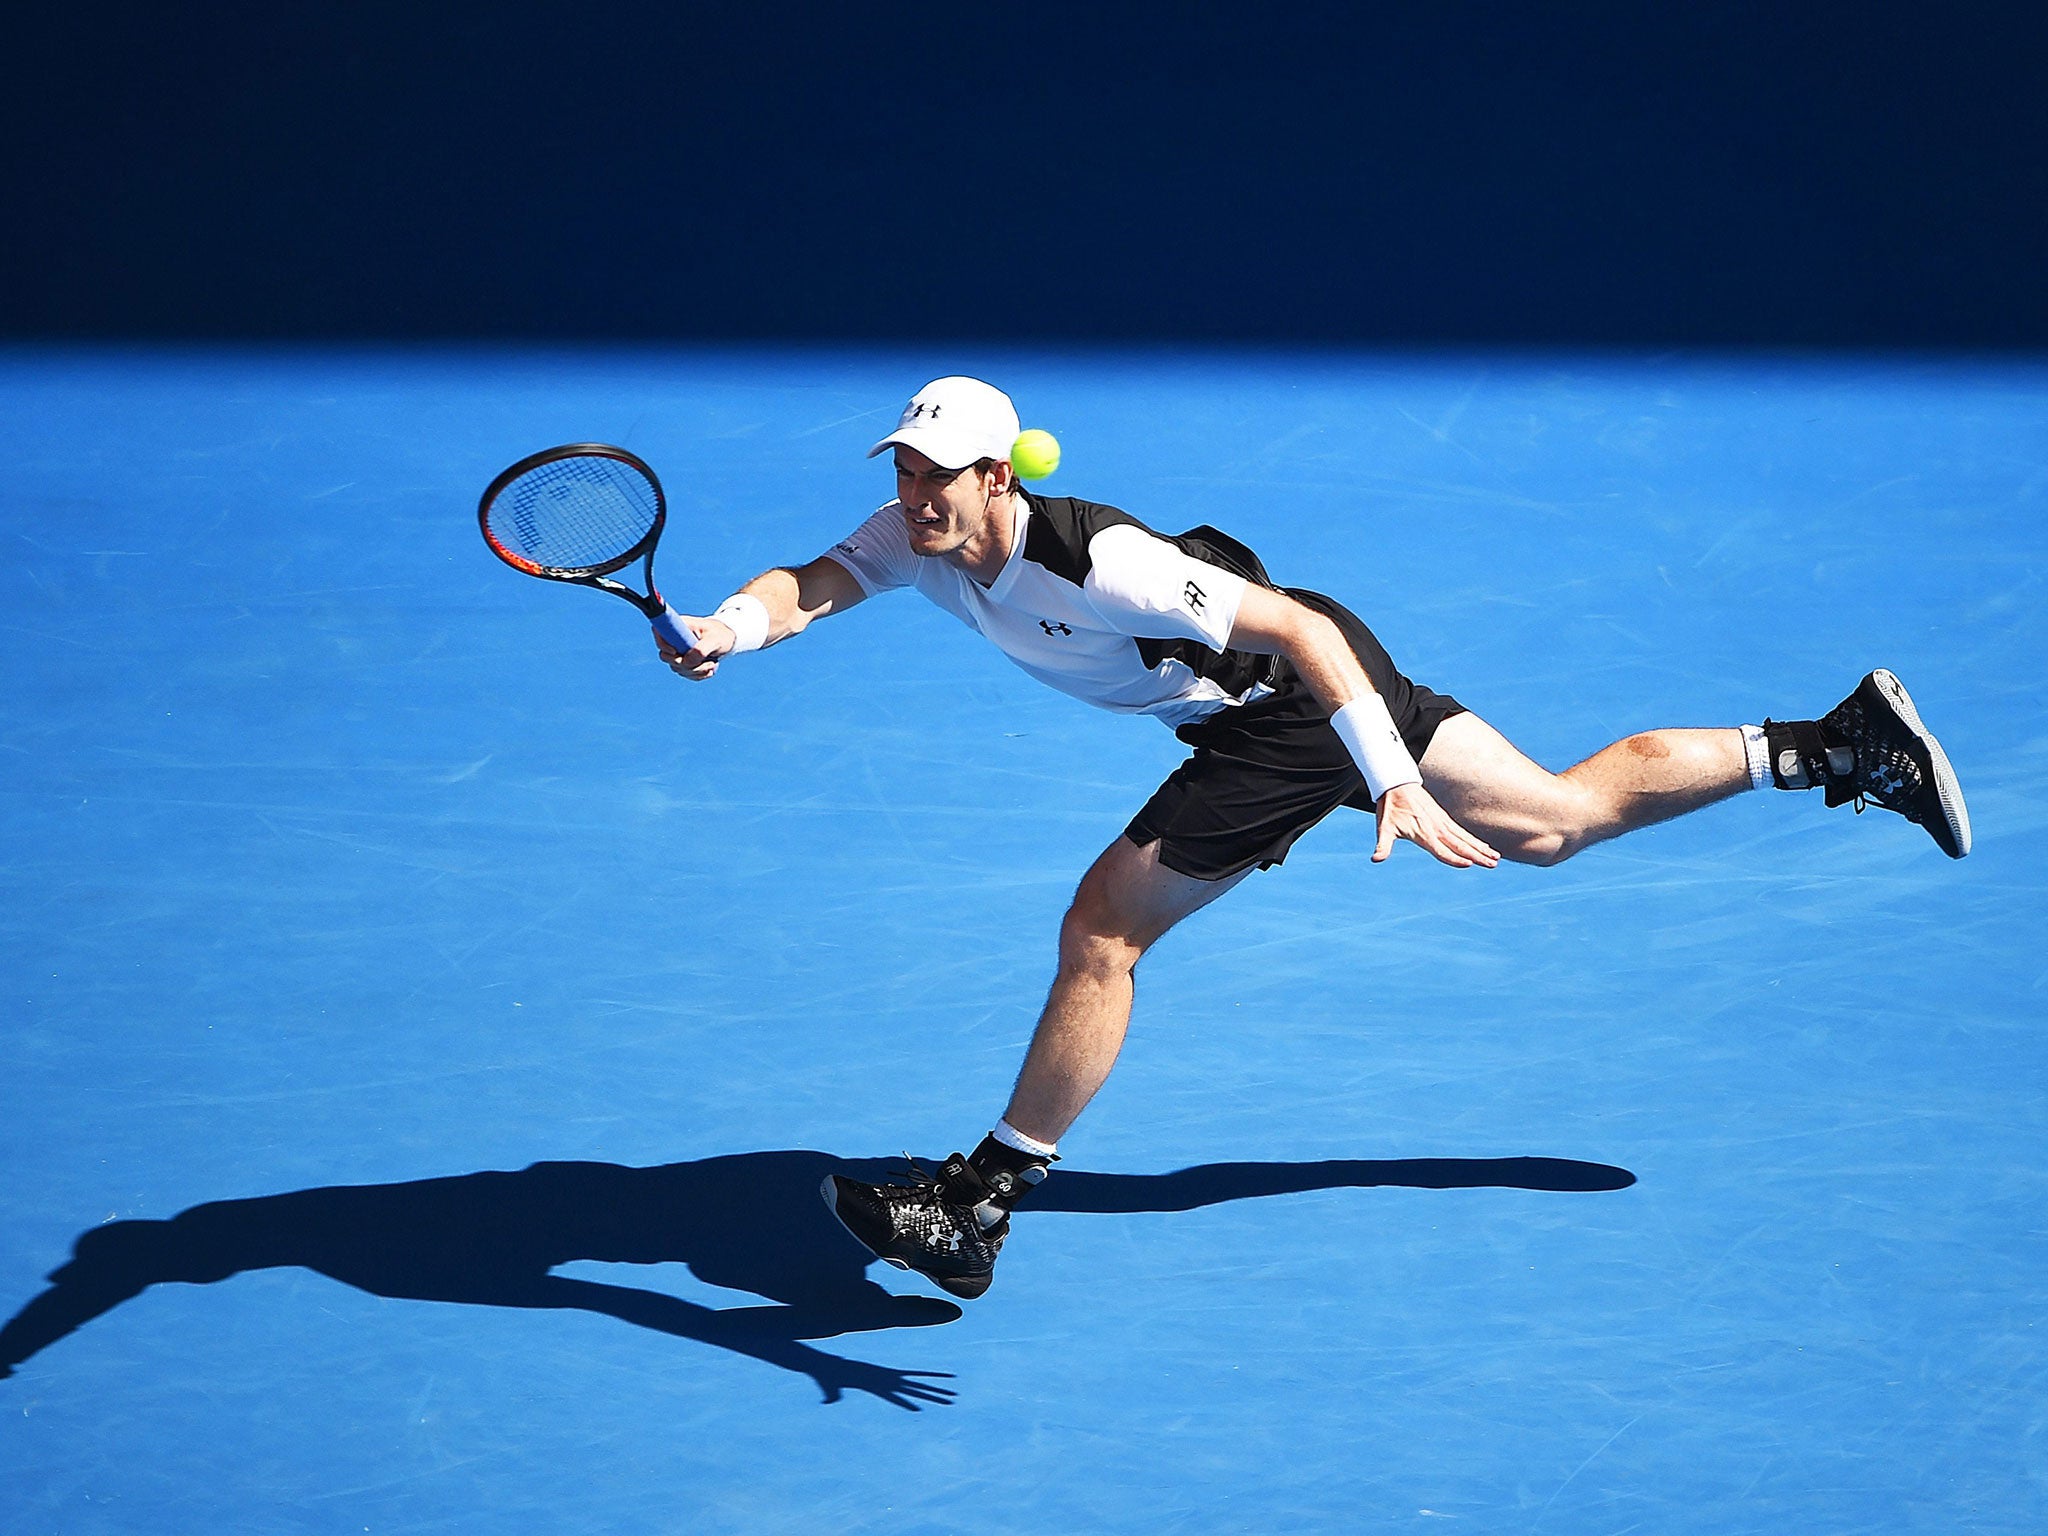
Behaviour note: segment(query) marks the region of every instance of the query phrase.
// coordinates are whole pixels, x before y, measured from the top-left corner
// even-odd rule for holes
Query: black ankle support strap
[[[942,1198],[956,1205],[972,1206],[987,1198],[990,1192],[979,1172],[962,1154],[954,1152],[940,1166],[936,1181]]]
[[[1808,789],[1825,785],[1831,780],[1826,744],[1816,721],[1781,722],[1765,719],[1764,728],[1774,784],[1781,789]]]
[[[977,1147],[969,1160],[972,1172],[988,1190],[987,1198],[1004,1210],[1010,1210],[1044,1180],[1049,1170],[1048,1160],[1008,1146],[988,1135]]]

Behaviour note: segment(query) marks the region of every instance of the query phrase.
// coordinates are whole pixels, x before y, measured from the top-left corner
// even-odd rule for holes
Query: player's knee
[[[1538,867],[1551,867],[1564,862],[1585,846],[1583,841],[1561,830],[1548,830],[1525,836],[1513,849],[1511,854],[1513,861]]]
[[[1102,888],[1085,878],[1060,925],[1059,961],[1062,972],[1110,975],[1133,970],[1145,947],[1131,935],[1131,923]]]
[[[1510,845],[1502,849],[1514,862],[1540,867],[1552,867],[1563,863],[1603,839],[1605,822],[1598,807],[1579,803],[1566,803],[1558,814],[1526,829],[1519,838],[1505,840]]]
[[[1550,794],[1531,806],[1519,826],[1493,839],[1502,852],[1514,862],[1540,867],[1560,865],[1597,841],[1608,813],[1597,792],[1566,775],[1551,776]]]
[[[1142,949],[1125,941],[1101,935],[1085,934],[1069,938],[1063,934],[1058,967],[1059,974],[1066,977],[1085,977],[1096,981],[1109,982],[1130,976],[1142,955]]]

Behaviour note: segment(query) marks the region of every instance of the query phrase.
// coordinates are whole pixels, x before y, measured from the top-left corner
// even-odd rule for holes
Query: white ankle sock
[[[1742,735],[1751,789],[1768,789],[1774,785],[1766,734],[1761,726],[1746,724],[1739,728]]]
[[[1056,1143],[1041,1142],[1017,1130],[1004,1119],[999,1119],[990,1134],[999,1143],[1038,1158],[1050,1160],[1056,1157]]]

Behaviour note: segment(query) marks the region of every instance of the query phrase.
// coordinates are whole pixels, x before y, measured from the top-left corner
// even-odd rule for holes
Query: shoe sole
[[[992,1277],[981,1278],[977,1281],[956,1282],[919,1270],[900,1257],[880,1252],[857,1233],[840,1213],[835,1180],[840,1176],[828,1174],[821,1181],[820,1194],[827,1208],[840,1225],[864,1250],[888,1265],[909,1273],[917,1274],[950,1295],[964,1299],[977,1299],[989,1289]]]
[[[1954,847],[1943,847],[1950,857],[1960,859],[1970,852],[1972,841],[1971,823],[1959,782],[1940,743],[1924,726],[1905,687],[1892,673],[1885,669],[1876,669],[1872,674],[1873,681],[1906,726],[1928,750],[1933,770],[1935,789]]]
[[[821,1197],[834,1218],[848,1234],[866,1251],[874,1252],[870,1245],[856,1233],[840,1214],[837,1191],[835,1187],[837,1175],[827,1174],[823,1178],[819,1187]]]

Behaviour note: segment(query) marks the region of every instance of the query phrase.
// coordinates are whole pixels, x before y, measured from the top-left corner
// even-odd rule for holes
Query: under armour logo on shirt
[[[1186,582],[1183,595],[1184,602],[1193,613],[1200,615],[1204,610],[1205,595],[1202,590],[1193,580]]]
[[[1039,624],[1044,633],[1049,636],[1058,635],[1070,636],[1074,633],[1070,626],[1063,622],[1057,622],[1040,619]]]

